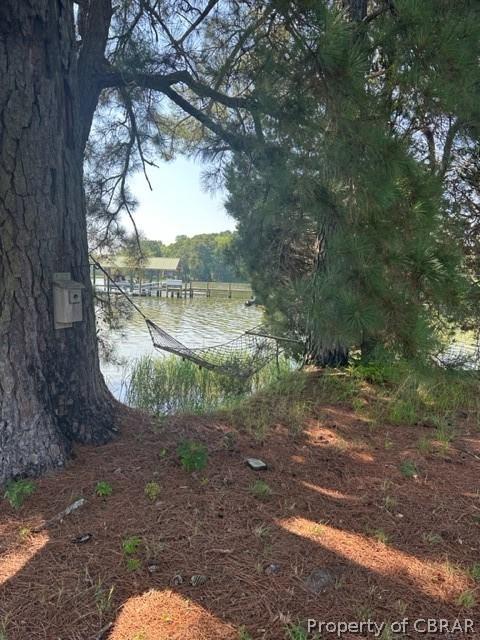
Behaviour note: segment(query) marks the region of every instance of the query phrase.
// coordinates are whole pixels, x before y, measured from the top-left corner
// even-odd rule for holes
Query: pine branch
[[[211,99],[230,108],[242,108],[249,109],[255,106],[255,101],[249,98],[234,96],[229,96],[214,89],[198,81],[186,70],[175,71],[167,74],[145,73],[134,73],[117,71],[114,68],[102,74],[102,88],[118,88],[134,84],[135,85],[147,89],[163,92],[174,84],[181,83],[189,87],[197,96]]]
[[[229,131],[214,121],[214,120],[198,109],[170,87],[162,92],[168,97],[184,111],[193,117],[199,122],[228,144],[232,150],[239,152],[252,151],[256,146],[255,141],[247,136],[240,136]]]
[[[218,3],[218,0],[210,0],[204,10],[179,39],[177,44],[181,45],[185,40],[200,24],[209,14],[212,10]]]

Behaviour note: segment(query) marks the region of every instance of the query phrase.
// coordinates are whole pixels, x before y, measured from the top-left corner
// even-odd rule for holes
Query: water
[[[215,297],[208,298],[199,296],[192,299],[162,298],[151,297],[135,298],[135,302],[149,318],[187,346],[202,347],[225,342],[234,338],[261,323],[263,316],[261,308],[256,306],[245,307],[244,298],[230,299]],[[151,355],[162,357],[163,353],[154,348],[144,320],[135,310],[121,331],[110,331],[108,337],[114,345],[116,363],[101,361],[101,367],[109,388],[117,398],[122,399],[131,366],[142,356]]]

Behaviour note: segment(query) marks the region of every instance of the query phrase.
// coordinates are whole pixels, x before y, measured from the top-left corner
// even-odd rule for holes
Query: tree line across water
[[[174,257],[180,259],[180,277],[185,281],[195,280],[204,281],[239,282],[244,281],[248,277],[238,260],[234,258],[233,247],[235,242],[236,234],[230,231],[218,232],[220,233],[201,234],[190,237],[183,235],[178,235],[173,243],[165,244],[161,241],[155,240],[140,239],[140,247],[144,256],[161,257]]]

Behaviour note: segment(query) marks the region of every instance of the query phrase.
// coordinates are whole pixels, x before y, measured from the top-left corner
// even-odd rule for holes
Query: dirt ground
[[[250,434],[240,433],[220,419],[193,417],[172,418],[159,425],[148,416],[125,409],[118,418],[122,436],[101,448],[78,447],[68,468],[37,481],[37,491],[17,512],[0,500],[0,631],[0,638],[11,640],[261,640],[302,639],[287,627],[313,618],[319,621],[410,621],[404,636],[384,633],[383,638],[480,638],[480,587],[469,572],[480,559],[480,435],[459,415],[456,439],[448,451],[422,451],[418,439],[431,433],[429,427],[372,427],[357,416],[349,405],[314,406],[303,433],[294,437],[283,425],[277,425],[261,445]],[[472,634],[422,633],[412,627],[416,618],[473,619],[477,629]],[[177,445],[185,437],[208,446],[209,460],[205,470],[191,474],[180,468]],[[38,534],[31,531],[81,497],[87,498],[85,506]],[[133,535],[142,539],[137,552],[129,555],[122,551],[122,542]],[[105,499],[94,494],[97,481],[110,482],[114,493]],[[267,471],[252,471],[244,461],[251,455],[267,462]],[[261,479],[272,489],[268,496],[256,496],[251,485]],[[156,500],[146,498],[145,484],[154,481],[161,486]],[[346,639],[375,637],[353,631],[340,636]],[[418,474],[406,473],[405,460],[415,463]],[[73,541],[84,534],[92,534],[88,542]],[[336,638],[335,633],[326,633],[321,638]],[[199,575],[204,577],[191,584],[191,577]]]

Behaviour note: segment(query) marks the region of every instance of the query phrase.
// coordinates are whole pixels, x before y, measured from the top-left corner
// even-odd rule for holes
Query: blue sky
[[[137,226],[150,239],[160,240],[167,244],[173,242],[176,236],[182,234],[190,236],[202,233],[218,232],[229,229],[233,230],[235,226],[234,221],[227,214],[223,206],[224,193],[218,192],[212,195],[201,189],[201,174],[204,167],[200,163],[186,158],[179,157],[170,163],[162,162],[157,169],[151,168],[148,172],[153,190],[151,192],[142,173],[138,174],[130,181],[130,187],[139,203],[134,215]]]

